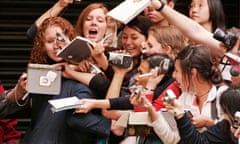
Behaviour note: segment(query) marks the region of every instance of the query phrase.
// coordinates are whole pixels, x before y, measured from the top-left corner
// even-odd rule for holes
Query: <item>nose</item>
[[[97,21],[96,17],[95,19],[94,17],[91,22],[91,25],[96,25]]]
[[[59,49],[61,47],[62,48],[59,43],[58,40],[55,40],[53,44],[53,48],[55,49]]]

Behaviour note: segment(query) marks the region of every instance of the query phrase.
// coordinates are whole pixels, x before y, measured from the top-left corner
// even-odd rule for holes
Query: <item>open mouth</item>
[[[89,30],[88,35],[89,33],[89,38],[95,38],[97,36],[98,32],[98,31],[94,29],[90,29],[92,30]]]

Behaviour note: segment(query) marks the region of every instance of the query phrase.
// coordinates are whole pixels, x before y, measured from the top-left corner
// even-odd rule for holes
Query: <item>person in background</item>
[[[202,26],[207,30],[212,33],[218,28],[224,30],[226,29],[225,22],[225,17],[223,8],[221,0],[213,0],[215,1],[209,0],[192,0],[189,7],[189,17],[193,20],[200,24]]]
[[[1,119],[0,122],[0,143],[14,144],[18,144],[20,142],[21,136],[21,132],[16,129],[17,123],[18,125],[18,120],[16,119]],[[0,99],[1,103],[0,104],[5,103],[6,101],[5,96],[6,98],[5,94],[6,95],[2,82],[0,80]],[[1,113],[3,112],[2,110]]]
[[[196,43],[207,45],[210,49],[212,51],[218,54],[218,59],[220,59],[223,57],[225,48],[223,47],[221,42],[217,40],[213,37],[213,33],[207,30],[198,23],[190,18],[171,8],[164,3],[164,2],[156,0],[152,0],[152,4],[155,8],[156,9],[161,12],[161,13],[170,24],[175,26],[188,38]]]
[[[156,10],[154,6],[151,5],[149,6],[148,7],[144,9],[144,15],[151,21],[154,26],[169,26],[170,24],[168,22],[164,17],[165,16],[162,16],[160,12]],[[163,2],[165,2],[169,7],[174,8],[175,4],[175,0],[163,0]]]

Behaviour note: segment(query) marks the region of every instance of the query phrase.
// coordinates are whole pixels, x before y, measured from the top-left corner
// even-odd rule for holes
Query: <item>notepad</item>
[[[76,108],[82,105],[83,104],[78,103],[79,99],[75,96],[71,97],[65,98],[50,100],[48,101],[51,106],[51,109],[53,112],[57,112],[65,110],[72,109]]]
[[[61,57],[66,61],[70,63],[76,64],[87,58],[91,56],[91,47],[92,49],[94,45],[92,41],[83,37],[79,36],[77,36],[65,46],[62,50],[57,53],[57,56]]]
[[[151,4],[151,0],[126,0],[124,1],[110,11],[109,11],[107,15],[110,16],[116,20],[117,20],[125,24],[126,24],[130,21],[135,17],[141,13],[145,8]]]

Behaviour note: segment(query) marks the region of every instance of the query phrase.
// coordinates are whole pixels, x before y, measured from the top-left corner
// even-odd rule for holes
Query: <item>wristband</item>
[[[155,9],[160,12],[164,7],[165,5],[165,3],[160,0],[159,3],[160,1],[161,5],[158,9]]]
[[[145,90],[149,91],[154,92],[154,89],[149,88],[145,88]]]

